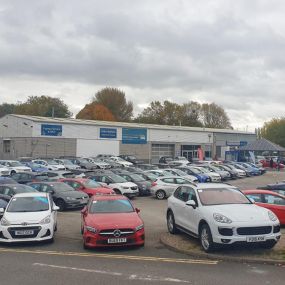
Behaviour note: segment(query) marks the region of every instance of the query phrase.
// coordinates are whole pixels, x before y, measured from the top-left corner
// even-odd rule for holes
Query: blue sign
[[[100,138],[117,138],[117,129],[109,128],[100,128]]]
[[[44,136],[62,136],[62,125],[55,125],[45,124],[41,124],[41,135]]]
[[[130,128],[122,128],[122,143],[125,144],[146,144],[147,142],[147,129],[141,129],[143,128],[138,129]]]

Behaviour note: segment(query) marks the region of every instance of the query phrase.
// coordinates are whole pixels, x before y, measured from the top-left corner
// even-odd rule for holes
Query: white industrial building
[[[52,118],[33,116],[17,115],[11,114],[0,118],[0,159],[14,159],[25,156],[38,157],[83,156],[95,156],[98,154],[132,154],[143,160],[156,163],[160,156],[178,156],[182,155],[194,159],[198,157],[198,148],[202,148],[204,152],[204,157],[215,157],[223,159],[225,158],[226,151],[234,150],[239,146],[245,145],[250,142],[256,140],[256,134],[254,133],[225,129],[216,129],[178,126],[168,126],[145,124],[102,121],[83,120],[68,118]]]

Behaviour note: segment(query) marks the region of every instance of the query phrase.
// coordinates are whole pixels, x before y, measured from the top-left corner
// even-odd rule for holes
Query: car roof
[[[107,194],[105,195],[93,195],[90,199],[94,201],[95,200],[129,200],[126,196],[122,195],[112,194]]]
[[[279,196],[279,197],[284,199],[285,197],[285,196],[273,191],[268,190],[252,189],[250,190],[242,190],[243,193],[248,194],[270,194],[275,196]]]
[[[27,193],[22,193],[16,194],[12,197],[14,198],[19,197],[48,197],[49,195],[49,194],[41,192],[31,192]]]

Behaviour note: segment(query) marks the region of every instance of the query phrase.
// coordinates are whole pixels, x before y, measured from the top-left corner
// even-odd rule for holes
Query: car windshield
[[[91,205],[90,208],[90,213],[129,213],[134,212],[134,209],[129,201],[124,199],[120,199],[122,200],[94,200]]]
[[[153,173],[147,173],[146,176],[147,177],[152,180],[154,180],[159,176]]]
[[[234,204],[251,204],[251,203],[238,189],[232,188],[209,188],[207,189],[200,189],[199,188],[198,193],[200,200],[203,205],[215,205]]]
[[[48,198],[39,196],[40,197],[16,197],[12,198],[12,199],[9,205],[8,204],[7,212],[34,212],[45,211],[49,210],[49,203]]]
[[[134,156],[129,156],[129,159],[134,160],[138,159]]]
[[[47,163],[51,165],[59,165],[59,163],[55,162],[57,161],[51,160],[47,160]]]
[[[0,184],[17,184],[17,183],[14,179],[3,177],[0,176]]]
[[[16,193],[37,192],[39,192],[33,188],[29,186],[18,184],[20,185],[11,186],[11,187],[14,191]]]
[[[195,168],[190,168],[191,171],[196,174],[200,174],[203,173],[199,170]]]
[[[219,172],[220,170],[218,167],[211,165],[211,169],[216,172]]]
[[[201,172],[205,174],[209,172],[209,171],[204,168],[200,167],[202,168],[198,168]]]
[[[138,174],[134,174],[130,175],[130,176],[134,182],[141,182],[146,180],[141,176]]]
[[[81,163],[90,163],[85,159],[81,158],[77,160],[80,162]]]
[[[183,171],[178,169],[175,169],[174,172],[179,175],[181,176],[185,176],[188,174]]]
[[[23,164],[17,161],[11,161],[13,162],[9,162],[9,164],[11,167],[24,166]]]
[[[122,177],[121,177],[118,175],[111,175],[107,177],[113,181],[113,183],[123,183],[128,181]]]
[[[67,160],[62,160],[65,165],[74,165],[71,161]]]
[[[49,184],[56,192],[60,192],[75,191],[74,188],[73,188],[65,183],[61,182],[58,183],[50,184]]]
[[[95,188],[102,187],[99,183],[93,180],[89,179],[87,180],[82,184],[87,188]]]
[[[36,168],[41,168],[42,166],[42,165],[35,163],[31,162],[27,164],[29,167]]]

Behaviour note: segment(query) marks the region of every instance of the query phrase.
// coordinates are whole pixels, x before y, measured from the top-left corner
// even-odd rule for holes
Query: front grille
[[[12,237],[13,238],[17,238],[15,239],[22,238],[35,238],[38,234],[41,229],[41,227],[40,226],[37,226],[33,227],[12,227],[8,228],[8,231]],[[35,232],[31,235],[17,235],[16,236],[15,231],[22,231],[24,230],[32,230]]]
[[[129,228],[124,228],[122,229],[108,229],[100,231],[100,233],[99,234],[103,236],[110,237],[114,237],[114,231],[118,231],[119,230],[121,232],[120,237],[123,236],[123,237],[128,236],[134,234],[134,230]]]
[[[230,228],[218,228],[219,233],[224,236],[232,236],[233,234],[233,230]]]
[[[131,190],[137,190],[137,188],[138,187],[135,186],[131,187]]]
[[[273,233],[277,233],[280,232],[280,225],[276,226],[274,226],[273,229]]]
[[[271,233],[272,229],[272,227],[270,226],[263,226],[261,227],[243,227],[237,228],[237,233],[240,235],[258,235],[267,234]]]

